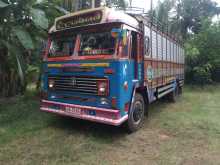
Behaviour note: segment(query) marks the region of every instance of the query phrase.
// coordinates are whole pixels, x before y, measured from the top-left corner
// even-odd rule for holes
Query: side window
[[[129,31],[126,32],[126,37],[122,39],[121,38],[120,44],[123,49],[122,50],[122,55],[123,57],[127,57],[131,55],[130,54],[129,48],[130,40],[131,36]]]
[[[131,52],[131,56],[132,58],[136,58],[136,57],[138,54],[137,38],[137,33],[133,32],[132,33],[132,44],[131,48],[132,46]]]

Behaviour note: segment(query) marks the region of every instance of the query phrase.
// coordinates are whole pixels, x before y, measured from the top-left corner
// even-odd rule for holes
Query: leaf
[[[24,70],[22,66],[23,66],[22,63],[21,56],[17,51],[15,54],[17,63],[19,77],[20,77],[21,83],[24,87],[25,84],[25,81]]]
[[[0,8],[3,8],[8,6],[9,4],[6,3],[0,0]]]
[[[34,47],[33,42],[29,33],[21,28],[22,27],[15,27],[13,30],[13,32],[17,37],[22,45],[25,49],[34,49]]]
[[[33,8],[29,11],[31,12],[32,20],[36,26],[41,28],[44,29],[48,29],[48,20],[44,12],[45,11],[43,11],[39,9],[35,9]]]
[[[44,2],[44,0],[36,0],[36,4],[39,4]]]

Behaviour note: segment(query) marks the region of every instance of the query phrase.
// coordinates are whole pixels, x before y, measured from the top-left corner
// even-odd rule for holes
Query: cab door
[[[131,47],[131,57],[135,62],[135,79],[139,81],[140,84],[143,84],[144,72],[143,73],[144,69],[143,55],[143,51],[142,40],[142,38],[141,34],[140,34],[136,32],[132,32],[131,34],[132,38]]]

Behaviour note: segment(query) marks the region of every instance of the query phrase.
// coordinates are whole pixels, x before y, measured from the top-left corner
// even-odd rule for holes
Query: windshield
[[[115,46],[115,38],[112,37],[111,32],[100,32],[98,33],[93,33],[81,34],[81,41],[79,53],[79,56],[98,55],[110,55],[114,54]]]
[[[49,53],[49,57],[54,57],[71,56],[73,54],[74,48],[76,37],[71,37],[73,38],[65,38],[53,39],[50,46]]]
[[[112,37],[112,34],[110,29],[108,27],[108,30],[100,32],[90,32],[82,31],[77,34],[73,35],[65,37],[60,38],[53,36],[51,42],[49,49],[48,57],[51,58],[61,57],[76,56],[87,56],[108,55],[113,55],[115,52],[115,50],[117,38]]]

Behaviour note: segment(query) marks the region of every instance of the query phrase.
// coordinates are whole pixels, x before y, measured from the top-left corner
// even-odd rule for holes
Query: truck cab
[[[49,35],[47,50],[44,56],[44,61],[43,68],[44,72],[43,77],[43,94],[41,110],[52,113],[108,124],[116,126],[120,125],[128,119],[128,115],[131,105],[135,86],[142,82],[142,70],[138,63],[141,55],[141,45],[138,41],[142,37],[140,31],[139,22],[134,18],[123,13],[106,8],[98,8],[79,12],[56,19],[55,24],[51,29]]]

